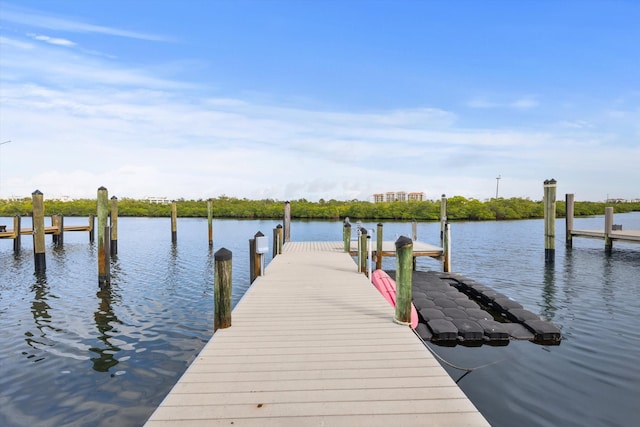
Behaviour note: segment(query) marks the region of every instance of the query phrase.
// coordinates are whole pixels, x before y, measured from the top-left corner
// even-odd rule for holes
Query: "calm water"
[[[119,254],[112,262],[112,285],[109,291],[99,292],[97,281],[96,246],[88,243],[87,233],[66,233],[64,248],[54,248],[47,237],[47,272],[40,276],[34,274],[31,236],[23,236],[22,253],[14,256],[10,239],[0,241],[0,426],[96,425],[138,426],[147,419],[212,334],[213,251],[208,248],[206,219],[178,219],[178,244],[171,244],[169,219],[119,219]],[[564,250],[564,222],[558,220],[556,263],[550,267],[544,264],[543,221],[452,223],[453,270],[492,286],[562,328],[564,339],[560,346],[543,346],[525,342],[511,342],[507,347],[431,347],[451,363],[467,367],[481,367],[468,374],[451,368],[447,370],[494,426],[536,426],[635,425],[640,416],[640,244],[615,244],[612,255],[605,255],[601,240],[575,239],[573,251]],[[248,240],[259,230],[269,237],[277,221],[215,220],[214,229],[215,251],[224,246],[233,252],[234,304],[248,287]],[[293,222],[292,240],[342,240],[341,222]],[[419,240],[438,243],[439,223],[423,223],[418,225]],[[385,241],[411,232],[410,223],[385,223]],[[616,215],[615,221],[627,229],[640,229],[640,213]],[[576,219],[576,228],[602,228],[603,217]],[[440,269],[438,261],[420,258],[418,269]],[[65,224],[86,224],[86,218],[65,218]],[[396,263],[390,258],[383,267],[394,268]],[[12,224],[11,218],[0,218],[0,224]],[[365,223],[366,228],[375,228],[375,223]],[[30,226],[26,217],[22,226]]]

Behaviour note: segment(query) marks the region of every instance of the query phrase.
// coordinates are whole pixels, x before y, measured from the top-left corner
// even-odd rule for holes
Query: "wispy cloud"
[[[19,8],[9,5],[3,5],[2,20],[27,26],[28,27],[79,33],[93,33],[128,38],[155,41],[172,41],[172,38],[159,35],[139,32],[117,28],[97,25],[64,17],[59,17],[43,14],[39,12],[23,8]]]
[[[40,35],[32,33],[26,34],[35,40],[42,41],[50,44],[69,47],[76,46],[76,43],[66,39],[50,37],[45,35]]]
[[[497,101],[485,98],[475,98],[468,101],[467,106],[472,108],[487,109],[511,109],[526,110],[538,107],[539,106],[539,102],[535,96],[524,96],[513,100],[503,101]]]

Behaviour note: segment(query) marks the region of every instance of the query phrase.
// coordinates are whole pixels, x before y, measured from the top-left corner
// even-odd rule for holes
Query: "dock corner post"
[[[567,249],[572,247],[572,235],[574,216],[574,194],[565,194],[565,225],[566,233],[565,240]]]
[[[447,199],[445,194],[442,194],[441,198],[440,211],[440,220],[441,224],[440,237],[440,246],[443,247],[444,241],[445,224],[447,221]]]
[[[213,202],[210,198],[207,203],[207,207],[208,229],[208,243],[209,247],[213,247]]]
[[[416,219],[413,219],[412,222],[412,239],[413,241],[417,241],[417,223]]]
[[[113,256],[117,255],[118,229],[118,198],[114,195],[111,199],[110,218],[110,254],[113,258]]]
[[[36,189],[32,194],[32,208],[33,230],[34,252],[35,273],[41,273],[46,271],[45,242],[44,211],[43,193]]]
[[[177,205],[176,200],[172,201],[171,210],[171,239],[172,243],[176,243],[177,241]]]
[[[263,260],[263,253],[259,251],[258,238],[264,237],[264,234],[259,231],[254,235],[254,238],[249,240],[250,253],[249,257],[250,261],[250,283],[253,283],[257,277],[261,276],[262,272]]]
[[[359,242],[359,271],[366,274],[367,264],[367,231],[365,227],[361,227],[360,231]]]
[[[218,329],[231,327],[232,278],[232,252],[223,247],[221,249],[214,253],[214,259],[215,265],[214,270],[214,334]]]
[[[351,237],[352,231],[352,227],[348,219],[345,219],[345,221],[343,224],[343,248],[345,253],[350,253]]]
[[[545,239],[545,263],[554,263],[555,259],[555,231],[556,209],[556,180],[554,179],[544,181],[544,217]]]
[[[613,228],[614,207],[605,207],[605,216],[604,233],[605,249],[608,253],[612,251],[613,246],[613,242],[610,236]]]
[[[376,245],[376,269],[382,269],[382,262],[383,254],[382,256],[383,248],[383,224],[378,222],[377,227],[377,231],[376,238],[377,236]]]
[[[409,326],[411,319],[412,283],[413,240],[405,236],[401,236],[395,241],[396,251],[396,305],[394,322]]]
[[[276,225],[277,233],[277,253],[278,255],[282,254],[283,250],[283,228],[281,224]]]
[[[21,219],[20,215],[15,215],[14,218],[14,230],[13,249],[16,254],[20,252],[21,246]]]
[[[284,228],[284,235],[283,239],[284,243],[290,242],[290,233],[291,211],[291,206],[289,201],[285,201],[284,212],[283,224]]]
[[[95,240],[95,217],[92,213],[90,216],[89,214],[89,240],[92,244]]]
[[[443,255],[443,272],[451,272],[451,241],[450,226],[449,222],[445,222],[444,232]]]
[[[109,238],[108,233],[109,229],[107,223],[108,209],[108,191],[104,186],[97,189],[97,208],[98,224],[97,228],[98,234],[98,281],[101,289],[108,286],[110,282],[108,243]]]
[[[58,236],[56,240],[57,245],[59,246],[63,246],[64,242],[64,217],[62,214],[58,214],[57,217],[58,232]]]

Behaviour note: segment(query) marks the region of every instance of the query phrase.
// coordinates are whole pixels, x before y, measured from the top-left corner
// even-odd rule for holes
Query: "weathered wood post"
[[[359,272],[367,274],[367,232],[366,228],[362,227],[360,228],[359,247]]]
[[[102,186],[97,190],[97,194],[98,238],[98,280],[100,288],[103,288],[110,285],[109,254],[108,249],[109,241],[107,220],[108,212],[108,192],[106,188]]]
[[[417,241],[417,223],[416,219],[413,219],[412,222],[412,239],[413,241]]]
[[[215,270],[214,275],[214,332],[219,329],[231,327],[232,276],[232,253],[224,247],[214,253]]]
[[[36,189],[32,194],[32,209],[33,231],[34,253],[35,272],[37,273],[46,272],[45,242],[44,208],[43,193]]]
[[[283,220],[284,230],[284,234],[283,238],[284,243],[290,242],[290,231],[291,213],[291,209],[290,202],[286,200],[284,208],[284,216]]]
[[[249,253],[250,265],[250,283],[253,283],[257,277],[261,275],[261,270],[263,259],[263,253],[258,252],[258,238],[265,236],[262,232],[258,231],[254,236],[254,238],[249,240],[249,247],[250,255]]]
[[[565,221],[566,235],[565,240],[567,249],[572,247],[572,234],[574,218],[574,194],[565,194]]]
[[[440,245],[442,248],[444,244],[445,232],[445,224],[447,221],[447,199],[445,194],[442,194],[441,198],[440,211],[440,220],[441,224],[440,239]]]
[[[383,248],[383,224],[378,222],[377,226],[377,230],[376,251],[376,269],[382,269],[382,262],[383,254],[382,256]]]
[[[443,253],[443,272],[451,272],[451,245],[450,224],[447,222],[445,222],[444,236]]]
[[[345,253],[349,253],[350,251],[351,239],[352,227],[348,219],[345,219],[344,223],[343,224],[343,248]]]
[[[208,200],[207,206],[208,218],[208,243],[209,247],[213,247],[213,202],[212,200]]]
[[[117,255],[118,229],[118,200],[116,196],[114,196],[109,200],[111,200],[110,221],[110,254],[113,258],[113,256]]]
[[[278,224],[273,231],[273,236],[274,234],[273,241],[273,258],[274,256],[282,254],[283,236],[283,228],[281,224]]]
[[[14,229],[15,235],[13,241],[13,248],[15,253],[19,253],[21,248],[21,218],[19,215],[15,215],[14,218]]]
[[[555,259],[555,231],[556,209],[556,181],[552,179],[544,181],[544,216],[545,238],[545,263],[554,263]]]
[[[613,246],[613,242],[610,236],[613,228],[613,222],[614,218],[613,217],[614,211],[613,207],[605,207],[605,214],[604,233],[605,249],[609,254],[612,250]]]
[[[176,201],[172,201],[171,212],[171,237],[172,243],[176,243],[177,241],[177,205]]]
[[[412,285],[412,274],[413,246],[413,241],[409,238],[405,236],[401,236],[395,241],[396,251],[396,300],[395,315],[394,322],[406,325],[410,325],[411,319]]]
[[[95,217],[92,213],[90,216],[89,214],[89,240],[92,244],[95,240]]]
[[[64,241],[64,217],[60,214],[56,214],[51,216],[52,226],[57,229],[52,235],[52,242],[57,246],[62,246]]]

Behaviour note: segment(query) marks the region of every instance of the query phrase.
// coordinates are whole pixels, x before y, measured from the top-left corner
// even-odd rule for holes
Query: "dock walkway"
[[[316,426],[387,426],[391,425],[414,426],[488,426],[486,421],[410,328],[394,323],[394,311],[364,275],[358,273],[351,257],[337,249],[333,243],[319,242],[285,243],[284,251],[269,264],[264,275],[257,279],[234,309],[231,328],[218,330],[147,422],[145,426]]]

